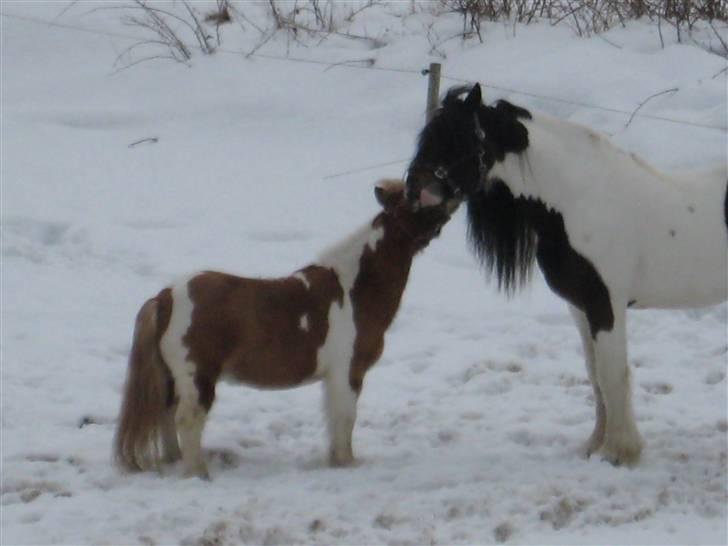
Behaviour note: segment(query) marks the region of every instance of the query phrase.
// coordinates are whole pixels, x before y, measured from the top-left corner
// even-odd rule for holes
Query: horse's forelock
[[[452,107],[453,105],[460,104],[464,103],[463,95],[467,95],[473,89],[473,85],[463,85],[459,86],[455,86],[449,89],[442,101],[442,108]]]

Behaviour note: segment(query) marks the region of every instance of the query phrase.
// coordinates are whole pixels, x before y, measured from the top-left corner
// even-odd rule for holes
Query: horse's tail
[[[158,344],[159,336],[159,298],[152,298],[144,304],[137,315],[122,402],[114,443],[113,454],[115,462],[125,470],[136,471],[158,468],[160,457],[160,449],[163,419],[170,393],[169,372],[162,358]]]

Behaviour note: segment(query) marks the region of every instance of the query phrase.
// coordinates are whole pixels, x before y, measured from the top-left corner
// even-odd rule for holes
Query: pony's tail
[[[116,464],[129,471],[139,471],[159,468],[162,427],[164,414],[167,405],[169,384],[169,373],[160,353],[158,342],[158,299],[153,297],[144,304],[137,315],[122,402],[113,448],[113,456]]]

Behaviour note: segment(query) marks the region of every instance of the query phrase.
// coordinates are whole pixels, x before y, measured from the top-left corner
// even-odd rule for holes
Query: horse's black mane
[[[499,289],[511,294],[526,284],[530,279],[533,264],[537,254],[540,234],[559,219],[554,211],[549,211],[541,201],[533,199],[513,196],[509,188],[501,181],[493,181],[488,191],[479,191],[470,196],[467,209],[468,223],[468,239],[472,250],[487,272],[497,278]]]

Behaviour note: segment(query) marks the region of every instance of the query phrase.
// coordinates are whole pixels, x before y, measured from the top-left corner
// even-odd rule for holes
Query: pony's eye
[[[447,176],[447,171],[444,167],[439,167],[435,170],[434,174],[436,178],[442,180],[446,178]]]

